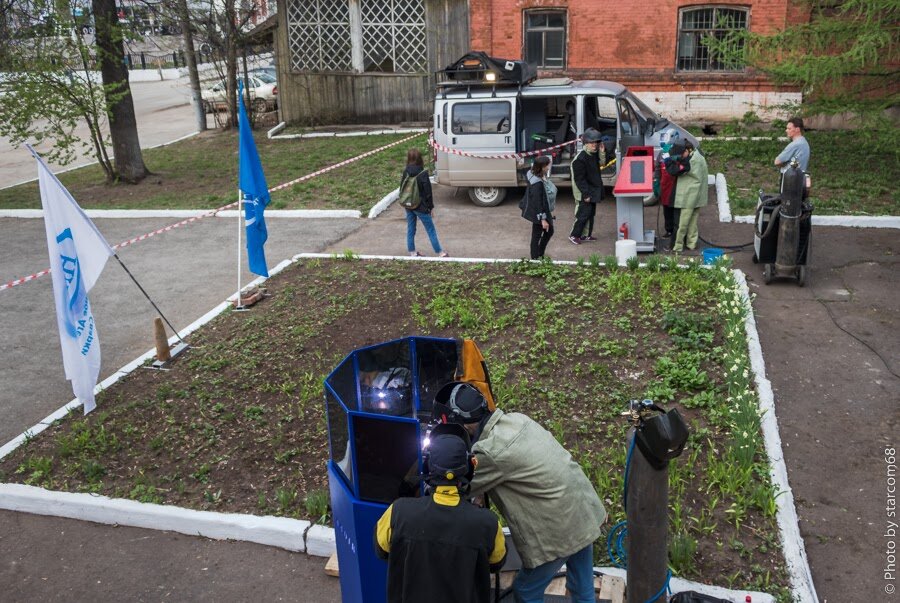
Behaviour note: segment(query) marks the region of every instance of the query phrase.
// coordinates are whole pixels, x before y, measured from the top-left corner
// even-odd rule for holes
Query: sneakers
[[[580,237],[580,241],[584,242],[591,241],[595,241],[598,239],[594,237],[589,235],[588,236],[584,236]]]
[[[417,251],[412,251],[408,254],[412,257],[423,257],[422,254]]]
[[[447,251],[441,251],[438,255],[438,257],[449,257],[449,255]]]
[[[580,245],[581,243],[580,239],[574,236],[569,236],[568,238],[570,242],[574,245]]]

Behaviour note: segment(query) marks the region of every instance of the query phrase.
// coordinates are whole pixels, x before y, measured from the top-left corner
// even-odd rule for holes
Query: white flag
[[[106,240],[68,192],[37,154],[38,177],[45,224],[58,326],[66,378],[72,382],[73,392],[83,406],[85,415],[96,407],[94,392],[101,364],[100,343],[89,300],[88,294],[102,271],[109,256],[114,253]]]

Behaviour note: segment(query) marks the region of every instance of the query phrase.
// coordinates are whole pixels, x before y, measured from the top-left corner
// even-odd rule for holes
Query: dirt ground
[[[803,289],[790,282],[762,285],[761,268],[751,263],[749,253],[734,253],[735,266],[747,272],[769,378],[773,384],[785,458],[815,583],[821,601],[890,601],[882,571],[886,563],[886,447],[897,446],[900,391],[900,305],[896,300],[898,240],[895,230],[814,228],[809,284]],[[0,583],[11,600],[71,600],[89,597],[95,600],[195,600],[214,596],[222,600],[275,599],[264,588],[282,588],[294,598],[303,591],[305,600],[326,601],[337,592],[336,580],[322,582],[322,561],[276,550],[268,567],[259,547],[240,543],[223,543],[153,532],[2,513],[0,517]],[[529,226],[519,218],[513,197],[498,208],[480,209],[452,189],[438,187],[435,220],[443,246],[457,257],[522,257],[527,251]],[[349,248],[359,253],[404,254],[405,221],[402,209],[396,207],[326,249],[337,253]],[[556,259],[612,254],[616,229],[614,204],[604,204],[598,214],[597,243],[572,246],[564,236],[573,216],[570,196],[560,197],[556,235],[547,252]],[[702,210],[701,235],[717,243],[744,243],[752,240],[752,226],[717,223],[715,205]],[[234,581],[216,579],[192,560],[219,554]],[[114,578],[115,590],[97,584],[97,571]],[[167,596],[158,595],[149,584],[163,584]],[[432,254],[420,232],[420,251]],[[656,220],[656,208],[649,208],[645,220]],[[197,308],[198,317],[208,308]]]

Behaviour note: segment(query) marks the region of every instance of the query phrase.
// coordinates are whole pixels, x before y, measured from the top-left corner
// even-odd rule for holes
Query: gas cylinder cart
[[[626,151],[613,192],[616,199],[616,218],[619,239],[633,239],[636,243],[636,251],[639,253],[656,252],[656,231],[644,229],[644,198],[652,192],[653,170],[653,147],[631,146]]]
[[[809,189],[809,176],[801,170],[795,159],[782,176],[782,189],[780,195],[767,195],[760,191],[755,218],[754,248],[753,263],[763,263],[763,280],[767,285],[777,278],[796,278],[798,286],[804,286],[807,279],[811,237],[811,218],[814,208],[807,200]]]

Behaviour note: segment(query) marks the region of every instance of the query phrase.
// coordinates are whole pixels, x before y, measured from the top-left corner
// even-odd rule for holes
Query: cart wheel
[[[798,285],[802,288],[805,284],[807,279],[808,273],[807,265],[802,265],[798,267]]]
[[[754,264],[758,264],[759,263],[759,259],[755,251],[752,256],[752,261]]]
[[[765,284],[770,284],[773,278],[773,269],[772,264],[765,264],[764,269],[763,276]]]

